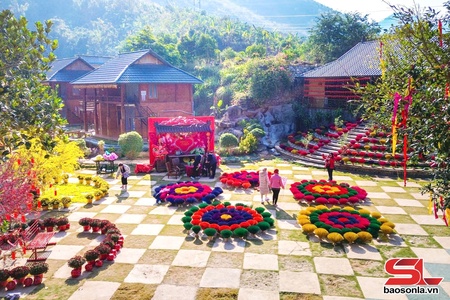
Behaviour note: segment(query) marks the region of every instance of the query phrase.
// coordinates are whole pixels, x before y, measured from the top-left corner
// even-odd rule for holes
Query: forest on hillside
[[[328,43],[327,36],[322,29],[311,30],[311,38],[306,38],[297,34],[269,30],[265,27],[259,27],[232,17],[209,14],[205,9],[199,9],[213,4],[215,0],[206,1],[128,0],[73,0],[69,1],[51,0],[3,0],[0,8],[10,8],[17,16],[23,15],[32,23],[49,19],[53,22],[52,30],[49,34],[49,38],[58,40],[59,46],[55,53],[58,58],[72,57],[79,54],[96,55],[114,55],[118,53],[151,48],[170,63],[189,72],[203,80],[204,84],[196,86],[194,97],[196,114],[207,115],[211,113],[211,108],[219,117],[227,105],[244,104],[253,107],[293,100],[292,88],[295,66],[307,63],[324,63],[343,53],[368,36],[363,36],[369,28],[375,26],[359,15],[354,19],[338,15],[339,19],[334,19],[335,15],[326,15],[326,19],[336,24],[343,23],[341,27],[333,29],[347,41],[333,39],[339,51],[330,56],[324,56],[323,52],[331,47],[324,47],[322,43]],[[239,0],[220,1],[233,8],[235,13],[247,9],[251,1]],[[268,1],[260,1],[261,6],[256,6],[262,14],[268,14]],[[349,25],[353,22],[360,22],[362,32]],[[302,0],[303,4],[312,4],[313,0]],[[346,28],[351,28],[351,32],[341,32]],[[293,3],[299,1],[281,1]],[[337,34],[329,30],[328,34]]]

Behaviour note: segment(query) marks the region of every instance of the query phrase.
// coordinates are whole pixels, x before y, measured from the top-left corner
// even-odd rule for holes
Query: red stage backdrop
[[[156,159],[164,159],[166,154],[174,154],[178,153],[187,154],[195,148],[201,148],[207,151],[214,151],[214,117],[210,116],[186,117],[179,116],[174,118],[152,117],[148,118],[148,127],[149,155],[150,165],[154,166]]]

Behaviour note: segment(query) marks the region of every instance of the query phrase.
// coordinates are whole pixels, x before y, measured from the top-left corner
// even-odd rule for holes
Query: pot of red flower
[[[59,231],[63,231],[67,230],[67,225],[69,222],[68,218],[66,217],[61,217],[56,220],[56,224],[58,227]]]
[[[100,244],[94,249],[97,250],[100,254],[99,260],[103,260],[107,259],[108,254],[110,253],[111,249],[108,245],[104,244]]]
[[[49,268],[48,264],[44,262],[34,262],[30,267],[30,275],[33,275],[34,277],[33,283],[34,285],[38,285],[42,283],[43,275],[45,272],[46,274]]]
[[[100,252],[94,249],[93,249],[85,252],[84,256],[86,260],[88,263],[85,267],[86,271],[92,271],[92,267],[94,266],[95,262],[99,257],[100,256]]]
[[[106,234],[107,230],[108,230],[107,226],[111,224],[113,224],[108,220],[101,220],[100,228],[101,230],[101,234]]]
[[[8,280],[10,277],[10,271],[7,269],[0,269],[0,285],[1,287],[5,287],[8,282]]]
[[[98,232],[100,231],[101,221],[100,219],[92,219],[90,223],[90,225],[92,229],[93,232]]]
[[[84,217],[86,218],[81,218],[79,221],[79,223],[82,227],[83,225],[84,231],[88,231],[90,230],[90,226],[92,219],[90,218]]]
[[[15,279],[18,285],[19,284],[23,284],[26,276],[30,273],[30,268],[27,266],[20,266],[13,268],[10,272],[11,277]]]
[[[71,274],[72,278],[76,278],[80,276],[81,274],[81,269],[86,260],[85,258],[79,255],[72,257],[68,262],[69,267],[73,268],[73,271],[72,269]]]
[[[56,224],[56,219],[51,217],[47,218],[46,217],[43,221],[43,224],[47,231],[48,232],[52,232],[54,228],[54,227]]]

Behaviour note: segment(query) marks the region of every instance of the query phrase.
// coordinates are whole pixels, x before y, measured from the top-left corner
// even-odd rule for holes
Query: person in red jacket
[[[335,158],[333,153],[330,153],[329,155],[325,157],[325,155],[323,156],[325,160],[325,168],[327,169],[328,173],[328,180],[331,181],[333,180],[333,176],[332,176],[334,168],[335,168]]]
[[[276,206],[277,206],[278,197],[280,192],[281,187],[282,188],[284,189],[285,188],[284,184],[283,179],[279,174],[279,170],[275,168],[274,173],[270,178],[269,183],[269,187],[272,191],[273,195],[272,197],[273,205]]]

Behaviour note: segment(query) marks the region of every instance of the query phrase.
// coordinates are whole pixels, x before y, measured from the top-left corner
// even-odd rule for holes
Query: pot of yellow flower
[[[88,193],[85,197],[87,201],[88,204],[92,204],[94,196],[93,195],[89,193],[89,195]]]

